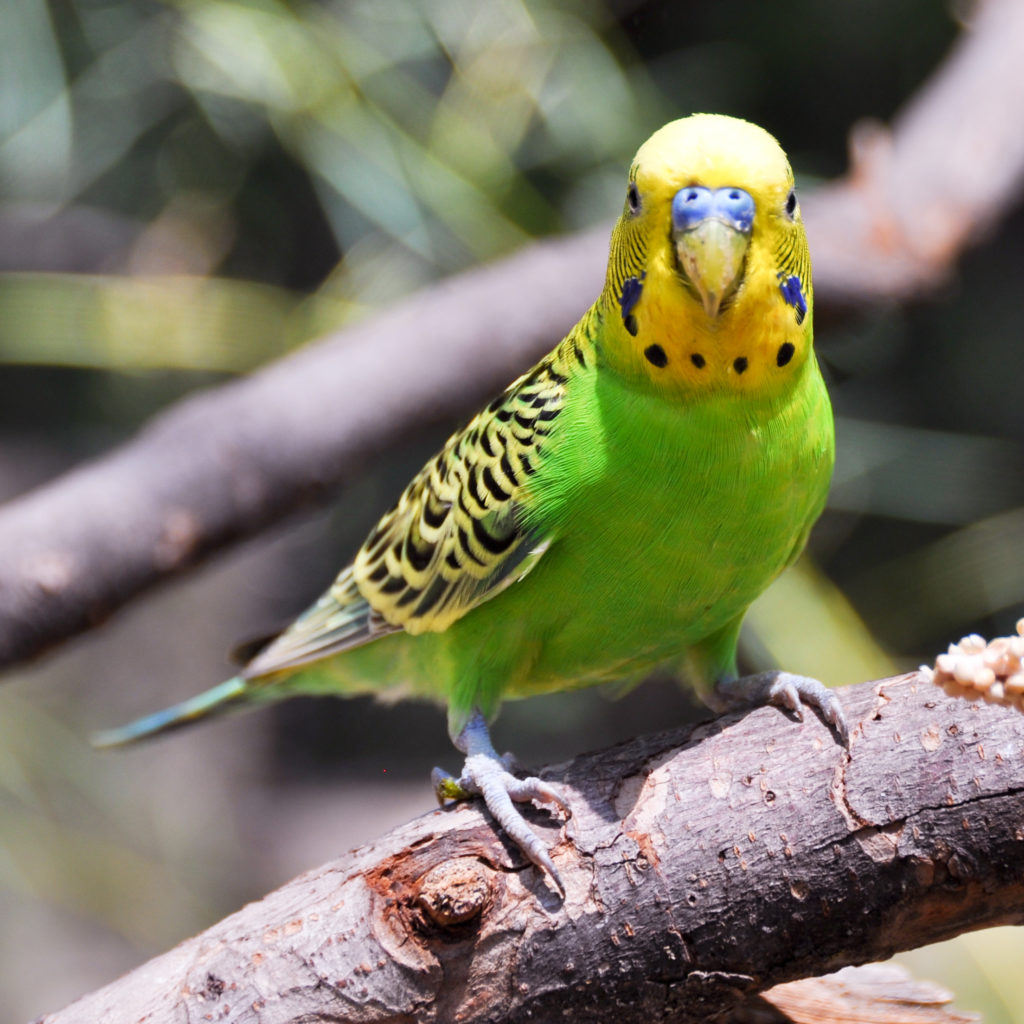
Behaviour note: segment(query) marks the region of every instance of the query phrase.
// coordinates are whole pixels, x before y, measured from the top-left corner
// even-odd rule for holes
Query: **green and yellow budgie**
[[[817,681],[777,671],[736,681],[736,650],[741,621],[750,603],[798,556],[824,504],[834,461],[831,407],[812,348],[812,292],[808,250],[790,166],[775,139],[755,125],[723,116],[697,115],[669,123],[642,145],[629,172],[624,208],[612,235],[606,283],[598,299],[561,343],[453,436],[410,484],[326,593],[232,679],[196,698],[97,737],[99,745],[120,745],[228,708],[301,694],[402,692],[447,704],[450,736],[467,758],[458,780],[435,768],[434,785],[441,798],[479,794],[506,833],[562,887],[548,851],[512,804],[534,799],[568,808],[554,788],[536,778],[518,779],[492,746],[487,729],[502,700],[610,681],[636,680],[667,667],[719,703],[767,700],[799,712],[802,702],[815,706],[845,740],[846,726],[838,699]]]

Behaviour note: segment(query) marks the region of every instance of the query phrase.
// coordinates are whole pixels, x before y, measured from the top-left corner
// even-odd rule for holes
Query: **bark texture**
[[[157,418],[131,442],[0,509],[0,666],[16,664],[96,624],[142,591],[347,483],[363,463],[429,419],[455,419],[499,389],[556,342],[592,301],[600,288],[607,249],[608,226],[581,235],[537,244],[502,262],[452,279],[240,381],[191,397]],[[951,56],[895,120],[890,132],[878,127],[855,130],[850,175],[803,197],[819,302],[852,304],[912,297],[946,279],[964,245],[997,220],[1019,194],[1024,168],[1024,138],[1017,114],[1024,106],[1024,5],[1017,0],[984,0]]]
[[[426,814],[376,842],[308,873],[108,986],[41,1020],[45,1024],[165,1024],[200,1021],[276,1024],[299,1021],[422,1024],[540,1021],[693,1022],[745,1006],[770,987],[872,960],[986,925],[1024,923],[1024,716],[1010,708],[948,696],[916,674],[841,691],[854,734],[847,752],[816,717],[800,723],[774,707],[731,715],[692,728],[643,737],[547,770],[546,777],[565,787],[575,813],[564,825],[538,809],[530,820],[549,842],[568,891],[563,902],[539,873],[501,840],[475,805]]]

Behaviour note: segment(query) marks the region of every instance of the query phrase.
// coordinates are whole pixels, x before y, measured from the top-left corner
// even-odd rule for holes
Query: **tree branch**
[[[815,191],[803,204],[814,267],[815,291],[830,301],[859,305],[867,301],[904,300],[945,283],[961,250],[987,232],[1019,197],[1024,176],[1024,135],[1004,122],[1024,105],[1024,69],[1020,57],[1024,43],[1024,6],[1014,0],[980,0],[975,17],[943,64],[895,119],[890,131],[873,122],[856,125],[851,135],[851,168],[846,177]]]
[[[598,293],[607,246],[607,226],[568,239],[539,243],[495,265],[469,272],[412,297],[394,309],[327,338],[249,377],[187,399],[161,415],[129,443],[0,509],[0,666],[12,665],[96,624],[138,593],[349,482],[362,464],[429,418],[454,419],[501,387],[558,339]],[[908,298],[946,278],[961,247],[1016,199],[1024,170],[1024,136],[1017,127],[1024,103],[1024,6],[1013,0],[987,0],[949,59],[896,120],[891,135],[855,133],[854,168],[847,178],[807,196],[804,205],[812,246],[818,303]]]
[[[1024,794],[1019,767],[1024,749],[1024,716],[1011,708],[953,698],[917,674],[845,689],[841,696],[854,729],[848,753],[816,717],[799,724],[772,707],[631,741],[550,769],[545,775],[564,787],[576,812],[564,829],[540,810],[531,819],[550,842],[568,894],[563,903],[541,875],[498,837],[476,805],[425,814],[374,843],[304,875],[99,991],[40,1021],[44,1024],[198,1021],[282,1023],[298,1020],[401,1024],[545,1020],[691,1023],[737,1007],[774,985],[873,960],[986,925],[1024,923],[1024,890],[1020,870],[1024,825]]]

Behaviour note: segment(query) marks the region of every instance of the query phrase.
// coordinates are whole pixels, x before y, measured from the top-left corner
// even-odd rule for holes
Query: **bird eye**
[[[792,219],[795,215],[798,206],[795,190],[790,190],[786,200],[785,209],[786,215]]]
[[[640,208],[640,195],[635,183],[630,183],[627,192],[627,202],[631,213],[634,214],[638,213]]]

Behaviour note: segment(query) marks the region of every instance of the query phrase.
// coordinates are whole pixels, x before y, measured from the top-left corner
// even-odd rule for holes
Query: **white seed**
[[[997,645],[994,640],[982,654],[982,663],[997,672],[997,673],[1004,669],[1001,668],[1006,659],[1006,654],[1005,650]]]
[[[1024,672],[1017,672],[1007,677],[1004,683],[1004,687],[1007,693],[1013,695],[1024,694]]]
[[[985,667],[980,667],[975,672],[972,681],[973,687],[981,691],[988,691],[993,695],[995,695],[996,686],[999,686],[1000,694],[1002,689],[1001,684],[997,684],[996,680],[996,676],[992,669]]]
[[[977,634],[971,634],[962,638],[960,642],[960,647],[964,652],[972,654],[979,653],[984,650],[986,646],[986,642],[984,638]]]
[[[953,675],[957,682],[966,685],[970,685],[974,679],[976,670],[973,657],[969,655],[962,655],[955,659],[953,670]]]

